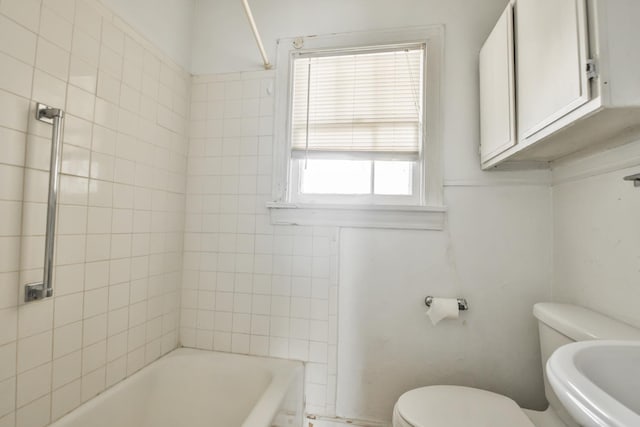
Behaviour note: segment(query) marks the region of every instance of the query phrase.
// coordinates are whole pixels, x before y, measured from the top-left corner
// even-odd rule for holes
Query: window
[[[291,199],[297,201],[329,201],[372,204],[387,203],[418,204],[420,189],[420,168],[418,162],[422,150],[424,45],[413,45],[326,52],[295,55],[293,60],[290,140],[291,152]]]
[[[394,224],[394,212],[411,217],[411,224],[427,224],[414,217],[436,212],[438,222],[443,221],[441,148],[439,134],[439,84],[442,53],[442,27],[435,27],[279,40],[276,76],[276,120],[274,152],[274,202],[269,205],[273,222],[308,224],[323,223],[342,224],[344,212],[349,212],[351,225],[359,225],[358,221],[366,216],[370,219],[384,212],[386,226],[405,228],[442,228],[438,225],[405,227],[401,224]],[[288,209],[287,221],[273,218]],[[313,211],[308,220],[296,217]],[[373,221],[368,220],[361,223],[365,226]]]

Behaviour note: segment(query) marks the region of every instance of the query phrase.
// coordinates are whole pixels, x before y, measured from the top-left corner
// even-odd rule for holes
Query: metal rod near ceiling
[[[252,13],[249,5],[247,0],[242,0],[242,3],[253,33],[257,43],[260,53],[262,57],[265,69],[271,69],[272,65],[269,61],[260,36]]]

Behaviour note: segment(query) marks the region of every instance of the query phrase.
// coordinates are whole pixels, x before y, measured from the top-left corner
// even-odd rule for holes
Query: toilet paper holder
[[[458,308],[461,311],[467,311],[469,308],[468,301],[464,298],[457,298]],[[425,299],[425,306],[430,307],[433,301],[434,297],[432,296],[427,296]]]

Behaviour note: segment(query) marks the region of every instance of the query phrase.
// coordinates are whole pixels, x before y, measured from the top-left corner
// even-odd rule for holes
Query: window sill
[[[288,203],[266,203],[270,213],[271,223],[277,225],[306,225],[339,226],[361,228],[408,229],[419,230],[443,230],[446,208],[441,206],[367,205],[292,204]]]

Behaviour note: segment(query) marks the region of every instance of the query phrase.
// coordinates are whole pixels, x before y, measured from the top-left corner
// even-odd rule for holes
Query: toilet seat
[[[535,427],[519,406],[512,400],[499,394],[472,388],[457,386],[444,386],[438,385],[419,388],[404,393],[398,400],[394,409],[393,427]]]

